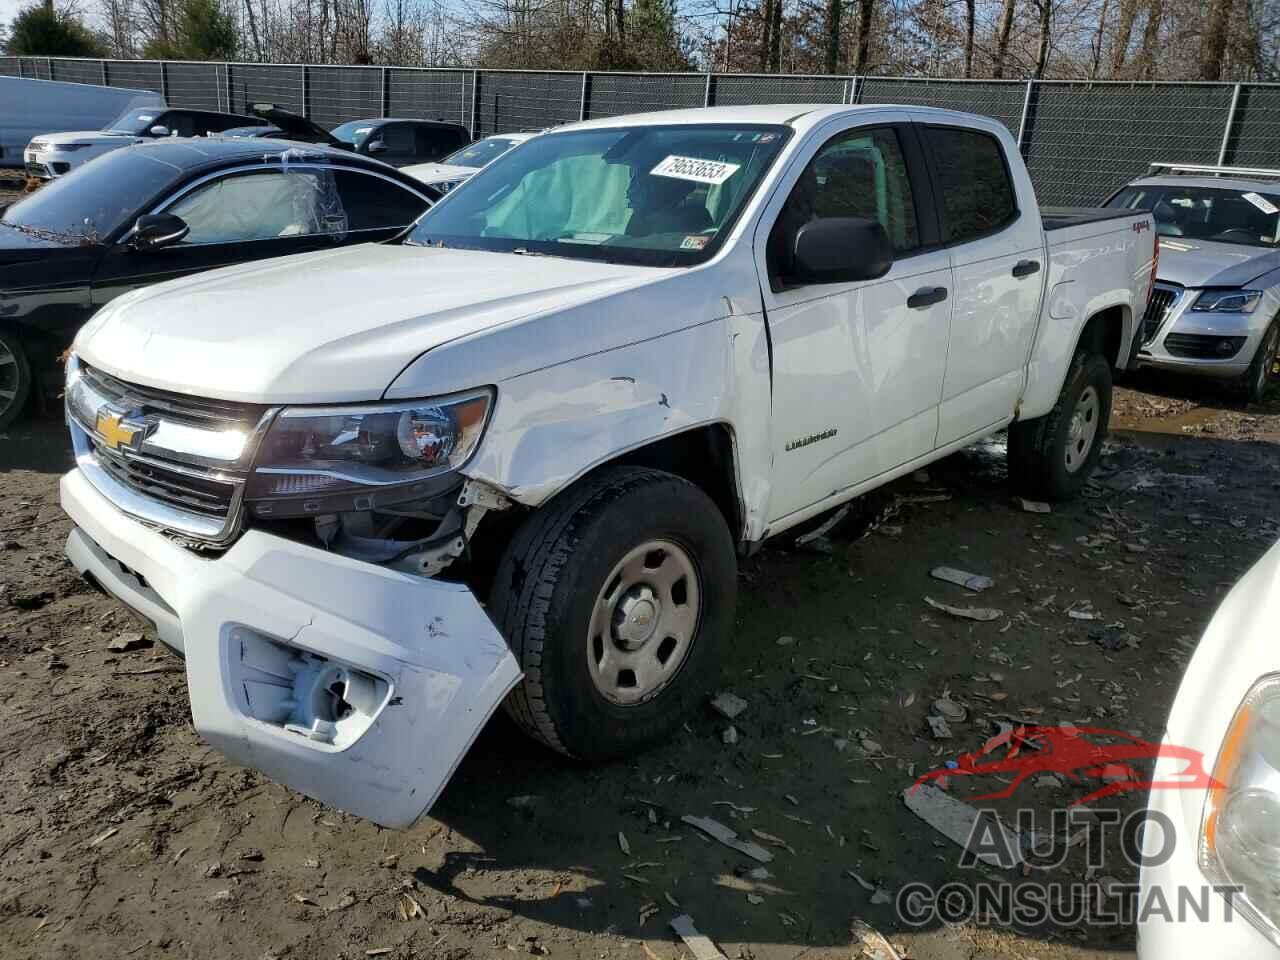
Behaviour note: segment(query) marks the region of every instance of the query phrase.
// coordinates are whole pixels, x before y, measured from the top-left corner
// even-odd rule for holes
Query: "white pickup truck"
[[[428,211],[398,244],[359,246],[224,269],[122,295],[81,330],[68,371],[65,402],[78,465],[61,480],[62,504],[75,523],[66,550],[75,567],[155,624],[160,639],[185,655],[194,726],[227,755],[313,797],[392,827],[407,826],[429,808],[473,739],[500,702],[535,739],[588,761],[621,755],[665,737],[714,685],[721,645],[734,622],[736,557],[907,472],[1008,427],[1011,474],[1029,496],[1069,498],[1093,469],[1109,419],[1112,368],[1128,366],[1152,282],[1156,244],[1150,214],[1125,210],[1042,212],[1014,141],[1003,125],[977,116],[910,107],[768,106],[682,111],[595,121],[557,129],[513,149]]]

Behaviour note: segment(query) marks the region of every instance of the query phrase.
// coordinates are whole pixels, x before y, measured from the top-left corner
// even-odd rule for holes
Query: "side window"
[[[198,124],[199,132],[203,134],[216,133],[242,126],[248,125],[243,118],[222,115],[214,113],[200,114],[200,120]]]
[[[433,161],[441,158],[452,152],[459,145],[457,136],[452,130],[421,126],[416,129],[417,146],[416,155],[424,161]]]
[[[991,135],[977,131],[954,128],[926,127],[923,132],[937,173],[943,216],[943,240],[948,243],[963,242],[995,231],[1013,221],[1017,215],[1016,195],[999,141]]]
[[[276,170],[228,175],[197,188],[168,207],[165,211],[182,218],[191,228],[183,244],[206,244],[321,235],[330,237],[336,241],[344,239],[348,231],[347,216],[333,170]]]
[[[382,141],[386,148],[385,152],[378,154],[379,159],[409,159],[417,157],[414,128],[406,124],[391,124],[382,127],[370,136],[370,140],[377,139]]]
[[[776,222],[769,240],[770,270],[776,276],[786,276],[790,271],[791,245],[796,231],[806,223],[819,218],[856,217],[877,221],[884,227],[898,255],[907,254],[920,247],[919,227],[914,197],[903,151],[896,131],[892,128],[855,129],[838,135],[820,149],[801,175]]]
[[[416,194],[384,179],[367,174],[348,171],[334,171],[338,193],[347,216],[348,228],[351,232],[404,227],[411,223],[427,209],[428,203]]]
[[[192,114],[182,111],[169,111],[161,116],[155,124],[166,126],[170,131],[170,135],[175,135],[181,137],[193,137],[196,133],[196,126]]]

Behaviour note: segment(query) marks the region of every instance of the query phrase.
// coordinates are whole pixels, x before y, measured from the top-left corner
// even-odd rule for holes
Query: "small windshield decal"
[[[651,175],[680,179],[715,185],[722,184],[740,169],[741,165],[675,155],[669,155],[650,171]]]
[[[155,116],[149,115],[138,115],[138,122],[149,122],[153,120]]]
[[[689,235],[683,238],[681,245],[681,249],[688,250],[703,250],[711,238],[707,236],[697,235]]]
[[[1242,194],[1243,199],[1244,199],[1266,214],[1271,215],[1276,214],[1280,209],[1266,198],[1255,192]]]

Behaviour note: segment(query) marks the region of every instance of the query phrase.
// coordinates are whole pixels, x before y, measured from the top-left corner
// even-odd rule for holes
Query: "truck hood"
[[[81,329],[74,348],[85,361],[125,381],[195,396],[255,403],[327,403],[377,400],[409,362],[440,344],[508,323],[644,284],[676,271],[512,254],[370,244],[225,268],[136,290],[114,300]]]
[[[1194,288],[1209,287],[1240,287],[1259,276],[1280,267],[1280,251],[1236,244],[1197,240],[1180,237],[1160,237],[1159,280]]]
[[[98,130],[96,131],[78,131],[43,134],[33,138],[32,143],[35,147],[66,144],[85,144],[98,145],[107,144],[118,146],[143,142],[144,138],[122,133],[114,133]]]

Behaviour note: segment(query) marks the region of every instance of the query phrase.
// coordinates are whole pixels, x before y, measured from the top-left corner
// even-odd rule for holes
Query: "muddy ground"
[[[1132,956],[1130,927],[992,929],[973,923],[913,930],[896,919],[891,899],[907,882],[1081,883],[1104,876],[1133,882],[1137,873],[1111,841],[1100,869],[1090,870],[1076,853],[1054,871],[963,869],[956,848],[906,809],[899,794],[916,777],[982,745],[1005,721],[1102,726],[1156,740],[1189,652],[1223,593],[1279,535],[1280,393],[1249,409],[1201,383],[1143,377],[1118,394],[1116,431],[1088,496],[1047,514],[1027,513],[1009,496],[1001,440],[978,446],[893,486],[897,509],[862,539],[831,541],[826,552],[767,549],[741,566],[739,619],[717,687],[747,699],[734,746],[721,741],[727,722],[705,709],[670,744],[624,764],[585,769],[528,743],[500,714],[481,736],[429,817],[407,832],[386,831],[317,804],[219,758],[191,729],[182,664],[156,646],[117,654],[107,644],[141,625],[75,577],[60,552],[69,525],[57,506],[57,476],[69,463],[62,427],[53,414],[14,426],[0,443],[0,951],[6,957],[360,958],[365,956],[459,958],[530,954],[586,960],[674,960],[688,954],[666,922],[684,912],[734,960],[851,957],[850,919],[862,917],[917,960],[1016,958],[1079,960]],[[756,828],[775,857],[764,880],[745,875],[756,864],[680,823],[683,814],[714,817],[749,837]],[[1032,807],[1045,816],[1101,785],[1090,777],[1077,783],[1037,780],[996,808]],[[940,563],[991,576],[996,585],[977,597],[928,576]],[[947,739],[936,739],[925,721],[932,702],[945,694],[968,711]],[[925,598],[1001,609],[994,622],[960,621],[926,605]],[[1094,804],[1132,812],[1143,798],[1129,792]],[[951,793],[963,797],[1000,788],[988,780],[980,790],[952,778]]]

